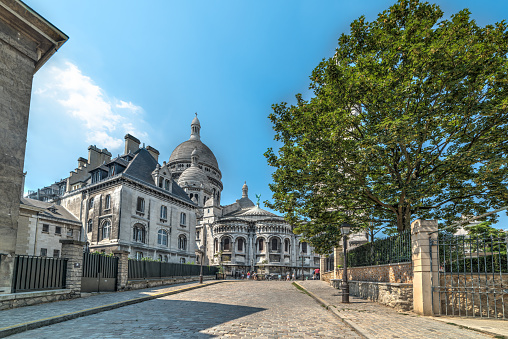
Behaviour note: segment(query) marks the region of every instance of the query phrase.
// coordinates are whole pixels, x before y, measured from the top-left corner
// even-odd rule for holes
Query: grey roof
[[[173,151],[168,161],[170,164],[176,162],[191,162],[191,155],[194,149],[196,149],[198,153],[199,157],[199,163],[213,167],[219,171],[218,163],[215,156],[211,150],[203,143],[199,140],[187,140],[176,147]]]
[[[244,198],[239,199],[235,202],[239,203],[241,208],[245,208],[254,207],[255,205],[248,197],[244,197]]]
[[[30,206],[42,209],[41,216],[45,216],[47,217],[59,219],[61,220],[80,224],[80,221],[70,212],[63,206],[37,200],[22,197],[20,201],[22,205]],[[54,207],[55,211],[53,212],[49,207]]]
[[[178,179],[178,184],[182,186],[184,186],[187,181],[190,185],[191,183],[192,182],[196,182],[196,181],[204,185],[208,183],[209,181],[207,176],[204,171],[197,166],[190,166],[184,170]]]
[[[155,183],[151,174],[155,169],[158,163],[153,157],[145,148],[140,148],[135,154],[134,158],[130,162],[124,172],[122,172],[147,184],[157,187]],[[193,203],[189,198],[185,191],[180,187],[172,180],[172,194],[187,202]]]

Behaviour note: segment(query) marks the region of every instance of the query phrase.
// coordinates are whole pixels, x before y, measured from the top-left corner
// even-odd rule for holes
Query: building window
[[[185,264],[186,261],[185,258],[180,258],[180,263]]]
[[[187,225],[186,224],[186,214],[182,212],[180,216],[180,224],[183,226]]]
[[[144,213],[145,207],[145,202],[143,198],[139,197],[137,199],[137,211],[143,213]]]
[[[164,262],[168,262],[168,255],[164,255]]]
[[[111,224],[110,220],[107,220],[103,222],[102,226],[101,239],[109,239],[111,234]]]
[[[158,244],[160,245],[167,246],[168,244],[168,233],[164,230],[159,230],[158,233]]]
[[[93,228],[93,223],[92,219],[89,219],[87,225],[87,232],[92,232]]]
[[[165,180],[165,189],[168,190],[169,190],[170,186],[170,181],[169,180]]]
[[[196,240],[200,240],[200,230],[197,230],[196,233]]]
[[[230,240],[227,236],[225,239],[224,237],[223,244],[223,250],[226,251],[230,251]]]
[[[277,251],[278,249],[278,242],[276,238],[273,238],[271,242],[272,247],[272,251]]]
[[[106,195],[105,200],[105,209],[107,210],[111,208],[111,197],[110,195]]]
[[[93,207],[94,202],[94,198],[92,198],[94,197],[90,198],[88,207],[90,208],[88,209],[92,209]]]
[[[58,258],[60,257],[60,250],[55,249],[53,252],[53,257]]]
[[[216,238],[214,241],[214,246],[215,252],[218,252],[218,241]]]
[[[289,252],[289,249],[290,243],[288,239],[286,239],[285,242],[285,252]]]
[[[187,240],[185,236],[186,235],[180,235],[178,239],[178,246],[179,250],[186,250],[187,246]]]
[[[143,257],[143,252],[137,251],[136,254],[136,258],[137,260],[141,260]]]
[[[42,232],[47,233],[49,233],[49,224],[43,224],[42,227]]]
[[[59,226],[55,226],[55,234],[60,235],[61,235],[62,231],[61,233],[61,227]]]
[[[68,236],[72,237],[73,235],[73,229],[68,229],[67,232],[67,236]]]
[[[167,207],[165,206],[161,206],[160,217],[162,219],[166,220],[167,218]]]
[[[305,254],[307,253],[307,244],[306,242],[302,242],[301,245],[302,253]]]
[[[237,249],[239,251],[243,251],[244,243],[244,242],[243,238],[239,238],[238,240]]]
[[[163,256],[162,255],[158,255],[158,261],[162,262]]]
[[[258,244],[258,248],[259,252],[263,251],[263,239],[259,239]]]
[[[137,242],[145,243],[145,229],[142,225],[138,224],[136,224],[133,229],[133,240]]]
[[[41,248],[40,251],[40,256],[45,257],[47,256],[47,249],[45,248]]]

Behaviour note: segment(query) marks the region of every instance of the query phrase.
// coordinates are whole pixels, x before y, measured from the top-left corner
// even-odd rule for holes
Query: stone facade
[[[65,42],[68,37],[20,1],[12,0],[0,0],[0,122],[1,120],[0,133],[2,142],[0,146],[0,193],[0,293],[10,293],[14,255],[16,250],[19,208],[24,176],[23,170],[32,82],[33,75]]]
[[[75,298],[77,296],[71,291],[66,289],[65,290],[61,290],[41,291],[20,293],[6,294],[0,295],[0,311],[13,308],[28,306],[44,303]]]
[[[359,267],[348,267],[348,280],[379,282],[396,283],[412,283],[413,277],[413,272],[412,263],[399,263],[395,264],[391,264]],[[339,279],[343,279],[343,269],[337,269],[336,271],[335,278]]]

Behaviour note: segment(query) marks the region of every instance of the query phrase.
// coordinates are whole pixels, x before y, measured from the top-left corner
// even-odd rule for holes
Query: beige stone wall
[[[411,263],[398,263],[396,264],[391,264],[374,266],[354,267],[348,268],[348,280],[379,282],[398,283],[412,283],[413,276],[412,265]],[[336,279],[343,279],[343,269],[336,269]]]

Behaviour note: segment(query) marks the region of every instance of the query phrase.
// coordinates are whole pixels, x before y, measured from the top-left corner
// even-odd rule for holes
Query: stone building
[[[2,138],[0,145],[0,205],[0,293],[9,293],[11,289],[14,256],[17,244],[17,238],[18,220],[23,179],[23,171],[32,83],[33,76],[44,64],[68,39],[66,35],[22,2],[18,0],[0,0],[0,122],[0,134]]]
[[[192,121],[190,138],[176,147],[169,158],[168,165],[172,176],[198,206],[196,232],[196,244],[207,252],[203,262],[208,265],[222,265],[228,274],[243,271],[254,270],[264,273],[302,272],[302,265],[306,275],[310,275],[313,270],[319,267],[319,257],[307,243],[301,243],[298,236],[293,233],[293,228],[281,217],[262,209],[248,198],[248,188],[246,184],[242,187],[242,198],[231,204],[223,206],[220,204],[223,185],[221,180],[222,176],[215,154],[201,141],[200,131],[201,126],[197,116]]]
[[[125,153],[113,159],[108,151],[94,146],[89,147],[88,159],[79,158],[76,170],[71,172],[67,180],[67,192],[59,198],[59,203],[80,219],[83,226],[83,240],[87,242],[90,250],[110,253],[119,250],[129,251],[129,257],[139,259],[146,257],[168,262],[186,262],[195,261],[195,245],[196,205],[176,183],[172,178],[168,165],[164,162],[162,166],[158,163],[159,152],[152,147],[139,147],[140,141],[127,133],[125,137]]]
[[[20,215],[18,221],[18,225],[16,255],[23,255],[60,257],[61,253],[61,239],[70,239],[79,240],[81,229],[81,222],[72,214],[62,206],[54,204],[26,198],[21,198]]]

